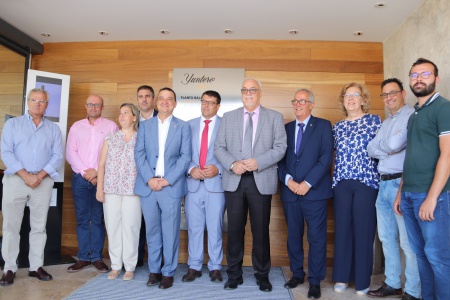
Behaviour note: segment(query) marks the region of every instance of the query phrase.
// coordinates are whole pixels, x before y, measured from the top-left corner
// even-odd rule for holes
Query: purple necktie
[[[304,123],[300,123],[298,124],[299,128],[297,136],[296,147],[295,155],[296,154],[298,154],[300,147],[302,139],[303,133],[303,129],[305,124]]]

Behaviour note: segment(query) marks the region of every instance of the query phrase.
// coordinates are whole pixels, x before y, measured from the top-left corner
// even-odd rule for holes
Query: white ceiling
[[[425,0],[267,0],[129,0],[125,1],[113,0],[0,0],[0,17],[4,20],[41,43],[54,42],[105,41],[134,40],[187,40],[210,39],[231,39],[308,40],[384,42]],[[228,35],[223,33],[224,29],[233,29],[233,33]],[[365,34],[359,37],[352,35],[356,31],[361,31]],[[298,30],[298,34],[292,35],[287,32],[292,29]],[[100,36],[98,31],[107,31],[110,35]],[[377,8],[376,4],[381,2],[386,4],[383,8]],[[42,32],[50,33],[51,37],[41,37]],[[159,30],[168,30],[170,34],[162,35]]]

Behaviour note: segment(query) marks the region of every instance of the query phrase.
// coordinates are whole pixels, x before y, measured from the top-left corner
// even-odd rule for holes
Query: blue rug
[[[291,293],[283,287],[285,280],[281,268],[277,267],[272,268],[270,273],[269,278],[273,286],[272,292],[260,292],[255,280],[253,267],[243,267],[243,273],[244,283],[234,290],[224,290],[223,286],[227,279],[226,267],[222,268],[222,275],[225,280],[221,283],[214,283],[210,281],[208,268],[204,267],[202,271],[203,275],[201,278],[197,278],[194,282],[186,283],[182,282],[182,276],[187,273],[188,266],[182,263],[178,267],[174,277],[174,284],[171,288],[164,290],[159,289],[158,286],[147,287],[146,283],[148,279],[148,265],[136,269],[134,281],[123,281],[121,278],[124,272],[123,271],[117,280],[107,280],[107,273],[101,274],[92,279],[66,298],[66,300],[87,299],[108,299],[106,300],[121,299],[184,299],[188,300],[207,299],[241,299],[239,300],[255,299],[291,300]]]

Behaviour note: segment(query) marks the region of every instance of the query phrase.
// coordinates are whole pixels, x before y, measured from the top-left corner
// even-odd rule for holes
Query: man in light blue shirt
[[[406,92],[401,81],[395,77],[383,81],[381,85],[382,91],[381,96],[390,115],[383,123],[375,138],[368,145],[368,155],[379,160],[378,168],[381,178],[378,196],[376,203],[378,232],[382,245],[385,258],[385,281],[379,289],[369,291],[368,295],[372,297],[382,297],[397,296],[406,299],[420,299],[420,280],[416,256],[410,247],[403,217],[395,214],[393,206],[401,181],[407,141],[407,127],[408,119],[415,110],[405,103]],[[401,277],[402,269],[400,254],[400,246],[405,254],[405,272],[406,278],[405,291],[403,295]]]
[[[57,125],[43,117],[49,102],[49,96],[47,92],[36,88],[29,92],[27,98],[27,105],[28,109],[25,115],[8,120],[3,127],[1,142],[1,157],[6,167],[3,180],[3,233],[2,254],[5,261],[4,273],[0,281],[0,285],[6,286],[13,284],[17,267],[16,261],[19,253],[20,230],[25,207],[28,203],[30,210],[30,222],[31,230],[29,236],[29,276],[44,281],[52,280],[52,276],[42,268],[46,241],[46,229],[47,215],[51,199],[54,180],[59,177],[58,170],[63,160],[61,131]]]

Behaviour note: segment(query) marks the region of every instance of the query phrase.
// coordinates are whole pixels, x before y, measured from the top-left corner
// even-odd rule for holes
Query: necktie
[[[298,154],[300,147],[302,139],[303,133],[303,129],[305,124],[304,123],[300,123],[298,124],[299,128],[297,136],[296,147],[295,153]]]
[[[200,151],[199,164],[201,169],[203,170],[206,163],[207,154],[208,150],[208,138],[209,122],[210,124],[211,120],[204,120],[205,125],[202,134],[201,143],[200,147]]]
[[[246,112],[248,115],[247,124],[245,129],[244,142],[243,150],[243,154],[242,158],[244,159],[248,159],[252,157],[252,144],[253,128],[253,124],[252,117],[254,113],[255,112]]]

